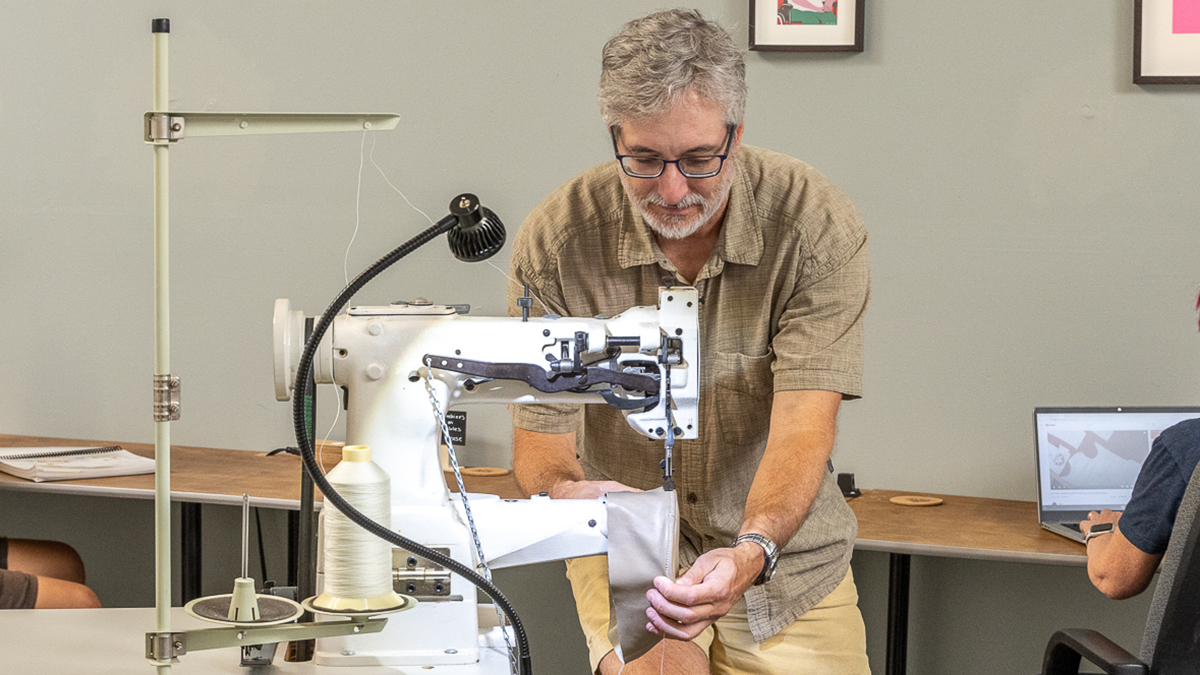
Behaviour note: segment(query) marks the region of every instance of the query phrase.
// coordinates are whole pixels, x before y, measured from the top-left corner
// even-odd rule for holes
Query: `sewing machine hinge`
[[[153,114],[148,116],[146,140],[151,142],[158,141],[176,141],[184,138],[185,118],[181,116],[173,116],[165,114]]]
[[[180,377],[173,374],[155,374],[154,379],[154,391],[153,414],[155,422],[175,421],[180,419],[180,405],[181,384]]]
[[[393,548],[393,586],[395,592],[415,597],[419,602],[462,601],[462,596],[451,595],[451,574],[444,568],[425,558],[400,548]],[[449,548],[435,548],[432,549],[449,557]]]
[[[162,661],[174,659],[187,653],[187,637],[185,633],[179,632],[173,633],[169,632],[153,633],[147,633],[146,658],[151,660]]]

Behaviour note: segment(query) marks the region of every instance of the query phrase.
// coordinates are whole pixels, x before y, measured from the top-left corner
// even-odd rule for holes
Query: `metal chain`
[[[488,581],[492,581],[492,575],[484,554],[473,517],[449,428],[434,389],[432,368],[426,367],[426,378],[424,382],[431,405],[447,447],[450,462],[458,487],[461,500],[466,514],[476,553],[483,575]],[[518,669],[516,653],[499,607],[493,605],[507,649],[511,675],[517,675]]]

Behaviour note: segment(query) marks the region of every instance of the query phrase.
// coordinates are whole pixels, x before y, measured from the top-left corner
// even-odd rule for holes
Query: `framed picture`
[[[865,0],[750,0],[749,49],[759,51],[836,51],[863,52],[864,12]]]
[[[1138,84],[1200,84],[1200,0],[1135,0],[1134,25],[1134,64],[1133,83]]]

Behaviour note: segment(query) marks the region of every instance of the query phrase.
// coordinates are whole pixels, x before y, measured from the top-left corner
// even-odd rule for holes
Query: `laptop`
[[[1086,518],[1088,512],[1109,509],[1120,512],[1127,505],[1140,470],[1155,438],[1164,430],[1181,421],[1200,417],[1200,407],[1180,407],[1104,407],[1035,408],[1034,417],[1039,517],[1041,528],[1080,542],[1085,540],[1078,523]]]

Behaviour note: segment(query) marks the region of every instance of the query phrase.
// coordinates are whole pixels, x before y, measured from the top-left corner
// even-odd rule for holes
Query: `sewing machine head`
[[[466,315],[462,307],[419,302],[353,307],[337,318],[316,353],[315,381],[342,385],[347,395],[347,442],[374,446],[382,459],[392,446],[424,447],[435,460],[439,439],[438,419],[429,402],[432,395],[442,413],[449,408],[482,403],[603,403],[623,410],[631,427],[646,436],[671,445],[675,439],[695,439],[698,431],[698,297],[694,287],[662,287],[658,307],[634,307],[612,318],[542,317],[538,318],[476,317]],[[283,299],[276,302],[274,322],[276,396],[287,401],[294,386],[295,362],[304,338],[304,316]],[[415,458],[407,452],[404,462],[410,472]]]

